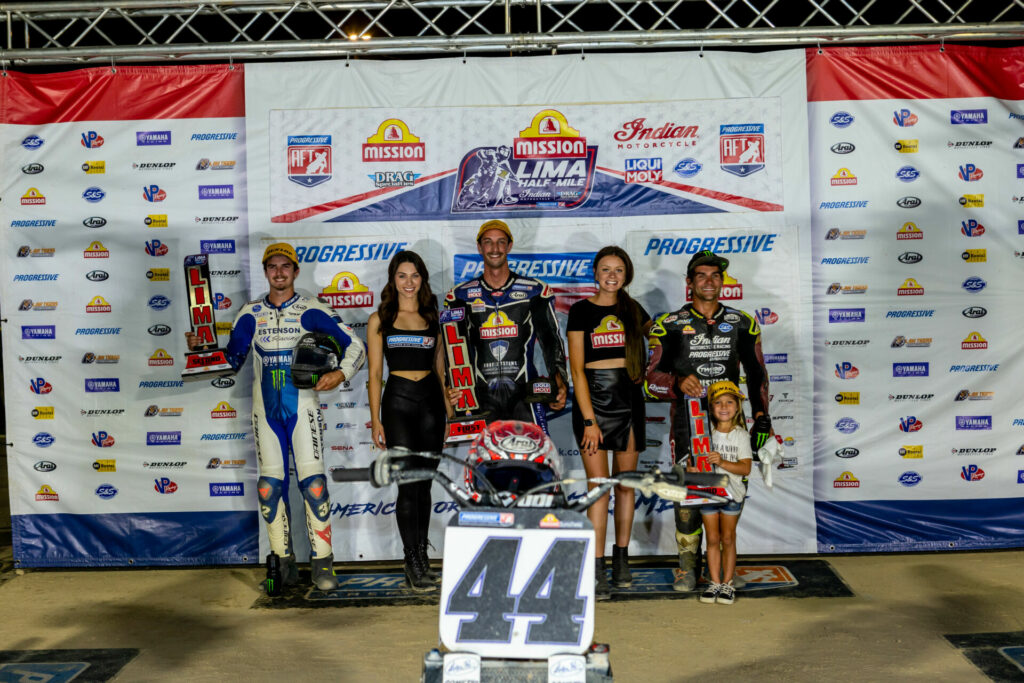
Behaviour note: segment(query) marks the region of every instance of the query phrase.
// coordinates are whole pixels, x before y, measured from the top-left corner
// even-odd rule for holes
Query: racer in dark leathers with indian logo
[[[741,310],[722,305],[718,300],[729,261],[709,251],[700,251],[692,258],[688,265],[686,282],[692,293],[692,302],[675,311],[658,315],[648,336],[649,356],[644,390],[653,398],[672,401],[670,430],[673,462],[685,462],[690,454],[689,416],[681,404],[684,395],[701,396],[707,386],[717,381],[728,380],[739,385],[741,366],[746,377],[753,422],[750,429],[753,453],[757,452],[772,432],[768,409],[768,377],[761,349],[761,331],[756,319]],[[679,569],[673,588],[682,591],[695,590],[700,573],[702,522],[700,508],[675,505],[676,538],[679,555]]]
[[[481,277],[456,286],[446,294],[445,307],[450,310],[463,309],[469,324],[469,347],[477,397],[488,421],[512,419],[535,423],[546,430],[545,404],[525,401],[532,393],[531,383],[539,375],[533,361],[534,346],[539,343],[548,374],[557,393],[549,407],[556,412],[565,406],[567,388],[565,355],[554,310],[554,296],[549,286],[537,279],[520,276],[509,269],[507,256],[512,244],[511,231],[503,221],[492,220],[483,224],[478,233],[478,249],[484,261],[484,271]],[[449,389],[449,396],[454,401],[458,395],[458,389]]]

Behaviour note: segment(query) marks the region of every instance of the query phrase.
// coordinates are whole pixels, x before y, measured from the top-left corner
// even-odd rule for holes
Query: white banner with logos
[[[810,449],[811,348],[808,255],[809,219],[804,52],[790,51],[754,56],[728,53],[563,56],[508,59],[429,60],[416,63],[357,61],[340,70],[336,62],[249,65],[246,82],[251,283],[254,295],[264,290],[257,246],[283,239],[295,243],[303,257],[299,287],[336,301],[342,318],[359,326],[375,308],[394,246],[416,250],[427,262],[435,295],[480,272],[474,239],[479,225],[492,216],[508,221],[516,238],[510,260],[517,271],[542,278],[555,288],[560,324],[573,302],[594,292],[591,258],[605,244],[620,244],[633,255],[638,274],[631,290],[652,315],[685,304],[681,279],[691,254],[712,247],[733,260],[730,303],[764,320],[764,350],[769,356],[776,430],[787,439],[786,457],[773,490],[765,490],[754,475],[750,511],[739,528],[741,553],[809,552],[815,548]],[[333,542],[338,559],[381,559],[401,556],[393,515],[395,490],[331,483]],[[327,412],[328,467],[366,466],[373,458],[364,375],[359,374],[341,394],[321,397]],[[662,501],[637,499],[633,554],[674,554],[671,506]],[[551,433],[562,454],[561,472],[572,477],[583,473],[567,410],[551,418]],[[646,464],[667,461],[667,405],[648,404]],[[431,535],[436,548],[453,505],[436,486]]]

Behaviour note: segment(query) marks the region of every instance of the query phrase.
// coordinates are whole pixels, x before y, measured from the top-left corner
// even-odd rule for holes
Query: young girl
[[[704,603],[732,604],[736,598],[733,580],[736,563],[736,530],[746,491],[745,476],[751,472],[752,454],[749,435],[743,425],[745,421],[741,409],[743,396],[732,381],[719,381],[708,386],[708,399],[714,427],[712,438],[714,451],[707,456],[716,473],[725,473],[729,476],[726,488],[733,498],[732,502],[702,506],[701,510],[707,547],[706,552],[709,584],[699,599]]]
[[[444,439],[447,403],[443,394],[443,364],[438,336],[439,322],[436,300],[431,291],[426,266],[419,255],[411,251],[399,251],[389,263],[388,282],[382,290],[380,307],[368,319],[367,332],[369,368],[369,398],[373,441],[379,449],[403,447],[413,451],[440,452]],[[406,582],[413,591],[428,591],[437,589],[438,576],[430,570],[426,549],[431,510],[430,481],[399,486],[395,515],[404,550]],[[410,456],[412,468],[437,468],[437,461],[418,456]],[[390,369],[386,387],[381,395],[384,360]]]
[[[588,478],[609,476],[608,450],[613,452],[613,473],[636,469],[639,452],[645,448],[645,408],[640,381],[643,377],[645,354],[644,339],[652,323],[646,311],[625,291],[634,276],[633,266],[627,253],[619,247],[609,245],[596,254],[593,267],[599,291],[589,298],[577,302],[570,308],[568,320],[569,359],[575,394],[572,411],[574,431]],[[613,546],[612,585],[629,588],[631,581],[627,553],[634,513],[634,490],[616,486],[615,491],[615,542]],[[604,497],[588,509],[588,516],[596,531],[596,599],[609,599],[611,587],[608,582],[604,555],[608,517],[608,498]]]

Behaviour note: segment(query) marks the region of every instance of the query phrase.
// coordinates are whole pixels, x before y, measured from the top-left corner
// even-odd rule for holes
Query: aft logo
[[[425,162],[425,145],[418,136],[413,135],[406,123],[399,119],[392,118],[382,122],[375,133],[367,138],[366,142],[362,146],[362,159],[363,163],[380,162]]]
[[[331,179],[332,175],[332,148],[330,135],[288,135],[288,179],[305,187],[314,187]]]
[[[520,130],[510,146],[478,147],[467,152],[459,163],[451,211],[455,213],[526,210],[564,211],[574,209],[586,202],[590,195],[596,166],[597,146],[588,146],[587,139],[580,131],[572,127],[562,113],[553,109],[545,109],[536,114],[527,128]]]
[[[733,124],[720,126],[719,146],[721,167],[725,172],[742,177],[746,177],[765,168],[765,147],[764,124]]]
[[[373,292],[366,286],[362,284],[357,276],[351,272],[345,271],[336,274],[331,282],[318,295],[327,300],[331,307],[335,309],[358,308],[372,307],[374,300]]]

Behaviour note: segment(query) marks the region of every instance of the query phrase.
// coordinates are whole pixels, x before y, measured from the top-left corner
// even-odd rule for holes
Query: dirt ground
[[[599,603],[595,640],[609,642],[616,681],[760,680],[817,681],[853,676],[859,681],[918,680],[988,681],[942,634],[1024,630],[1024,595],[1020,579],[1024,551],[841,557],[826,558],[855,594],[852,598],[747,598],[731,606],[699,604],[696,599]],[[142,652],[122,670],[116,681],[204,681],[245,680],[418,681],[423,652],[436,645],[436,606],[252,610],[262,569],[209,569],[46,571],[12,572],[7,561],[0,585],[0,641],[3,649],[85,648],[137,648]],[[2,549],[9,563],[10,546]]]

